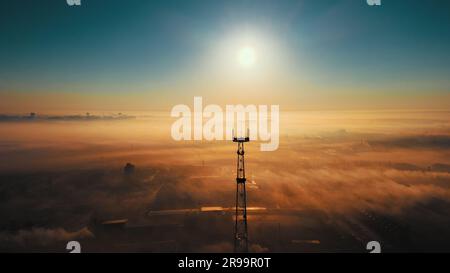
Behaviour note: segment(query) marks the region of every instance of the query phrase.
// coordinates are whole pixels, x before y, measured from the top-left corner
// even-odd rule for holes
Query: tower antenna
[[[244,253],[248,252],[248,240],[247,217],[247,207],[246,184],[245,170],[244,157],[244,143],[250,141],[249,136],[249,131],[247,128],[247,133],[245,137],[233,135],[233,142],[236,142],[238,144],[237,155],[237,173],[236,180],[237,184],[236,193],[236,201],[235,224],[234,251],[237,253]]]

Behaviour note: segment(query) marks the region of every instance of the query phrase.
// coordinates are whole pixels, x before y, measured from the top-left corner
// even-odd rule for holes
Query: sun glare
[[[256,61],[256,53],[253,47],[243,47],[239,52],[238,58],[239,60],[240,65],[244,67],[249,67],[253,66]]]

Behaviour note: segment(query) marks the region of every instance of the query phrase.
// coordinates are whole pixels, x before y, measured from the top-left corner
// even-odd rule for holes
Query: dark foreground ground
[[[98,169],[28,173],[24,174],[12,173],[1,175],[0,194],[0,252],[67,252],[66,243],[74,239],[81,243],[83,252],[233,252],[233,220],[234,183],[211,175],[212,171],[205,167],[190,167],[174,169],[151,167],[140,169],[131,174],[124,174],[120,168],[107,170]],[[263,185],[256,186],[249,182],[249,235],[251,252],[367,252],[366,245],[369,241],[379,241],[384,252],[421,252],[450,251],[450,230],[448,214],[450,204],[447,200],[433,199],[411,206],[401,214],[381,213],[367,208],[341,213],[315,208],[283,208],[269,202],[265,203],[260,196],[267,194]],[[106,221],[124,219],[128,221],[110,222]]]

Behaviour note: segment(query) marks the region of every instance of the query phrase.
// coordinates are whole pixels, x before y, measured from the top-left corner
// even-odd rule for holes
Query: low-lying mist
[[[0,121],[0,209],[2,216],[0,223],[0,244],[4,250],[25,251],[31,247],[37,251],[59,242],[96,237],[89,225],[93,218],[109,219],[124,218],[136,224],[146,222],[148,211],[183,209],[210,206],[234,207],[236,148],[232,142],[175,142],[170,137],[171,118],[163,115],[149,114],[135,119],[113,120],[63,120],[13,121]],[[281,112],[280,148],[274,152],[261,152],[257,143],[246,144],[246,172],[248,180],[248,206],[290,211],[308,211],[325,219],[325,224],[335,226],[351,234],[355,233],[352,223],[371,228],[360,219],[360,215],[368,213],[387,217],[408,230],[408,242],[418,250],[424,251],[443,250],[450,241],[450,113],[445,112]],[[193,232],[181,240],[190,241],[192,245],[177,248],[177,251],[231,251],[230,241],[221,238],[232,231],[220,224],[212,222],[219,235],[208,240],[196,238],[202,233]],[[295,230],[306,222],[305,216],[292,219],[277,216],[276,223]],[[277,251],[270,242],[254,241],[254,251]],[[123,168],[128,161],[137,167],[133,175],[124,175]],[[197,230],[201,224],[194,221],[187,226]],[[372,230],[363,234],[379,234]]]

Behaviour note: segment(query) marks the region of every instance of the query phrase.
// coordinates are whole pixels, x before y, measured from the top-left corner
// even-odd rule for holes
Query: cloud
[[[19,230],[13,233],[0,232],[0,244],[3,249],[13,249],[19,247],[25,247],[30,248],[51,246],[60,243],[66,243],[73,240],[78,240],[95,237],[86,227],[77,231],[70,232],[62,228],[49,229],[45,228],[33,228],[29,230]]]
[[[419,136],[398,137],[388,138],[390,139],[368,141],[370,145],[375,147],[392,148],[406,148],[413,149],[417,148],[426,149],[450,149],[450,136],[444,135],[417,135]]]
[[[90,115],[88,112],[84,115],[39,115],[36,113],[31,113],[27,115],[10,115],[0,114],[0,122],[14,122],[37,121],[104,121],[123,120],[134,119],[137,117],[126,115],[120,113],[115,115]]]

